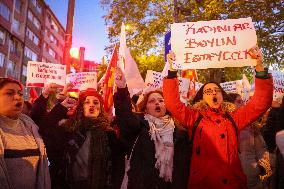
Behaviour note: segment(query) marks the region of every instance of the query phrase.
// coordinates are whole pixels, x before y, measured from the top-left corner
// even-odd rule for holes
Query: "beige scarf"
[[[144,117],[149,123],[150,128],[149,133],[155,145],[155,155],[156,161],[155,166],[159,171],[159,176],[165,180],[167,182],[172,182],[173,161],[174,151],[173,133],[175,127],[173,119],[169,116],[167,115],[161,118],[157,118],[152,116],[148,114],[147,113]]]

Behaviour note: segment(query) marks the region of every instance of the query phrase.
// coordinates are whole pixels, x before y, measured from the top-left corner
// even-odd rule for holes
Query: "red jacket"
[[[232,124],[224,115],[224,111],[221,110],[219,113],[212,111],[209,107],[202,111],[190,108],[181,103],[178,90],[178,81],[175,77],[174,79],[164,79],[163,86],[163,93],[167,109],[171,112],[173,116],[185,126],[188,130],[189,136],[191,136],[192,127],[201,113],[203,116],[195,133],[191,163],[189,184],[188,188],[193,189],[235,189],[246,188],[246,177],[243,173],[238,155],[238,144],[235,130]],[[255,91],[254,95],[248,103],[241,108],[229,113],[234,120],[237,126],[239,131],[247,126],[256,119],[270,107],[272,100],[273,89],[272,78],[266,79],[261,79],[255,78]]]

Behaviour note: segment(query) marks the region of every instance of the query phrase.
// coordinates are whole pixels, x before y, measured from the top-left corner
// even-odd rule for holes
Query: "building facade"
[[[42,0],[0,0],[0,77],[11,77],[21,81],[24,85],[26,81],[27,71],[27,61],[34,61],[49,62],[61,64],[63,63],[63,54],[65,30],[52,11],[46,3]]]

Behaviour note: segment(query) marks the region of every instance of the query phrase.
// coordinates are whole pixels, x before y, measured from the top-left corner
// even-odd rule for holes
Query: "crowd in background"
[[[150,91],[140,96],[137,103],[138,96],[130,97],[123,72],[118,67],[114,76],[117,89],[114,96],[115,117],[104,110],[102,97],[95,89],[90,89],[80,92],[78,98],[70,96],[68,92],[72,88],[72,84],[67,84],[62,91],[53,83],[47,85],[37,100],[32,105],[23,99],[23,87],[18,81],[7,78],[0,78],[0,188],[7,189],[75,189],[79,188],[100,189],[114,188],[131,189],[194,189],[223,188],[238,189],[242,188],[259,189],[277,189],[284,188],[284,133],[284,103],[272,100],[273,90],[272,77],[262,65],[261,55],[258,49],[252,49],[251,56],[257,60],[255,86],[254,94],[247,103],[243,102],[239,94],[227,94],[218,83],[212,82],[204,84],[196,94],[191,104],[185,105],[180,100],[178,89],[177,70],[170,69],[164,80],[163,89]],[[171,51],[167,58],[170,63],[175,60],[175,56]]]

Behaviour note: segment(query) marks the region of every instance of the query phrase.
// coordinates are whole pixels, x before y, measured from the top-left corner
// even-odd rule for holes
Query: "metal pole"
[[[84,47],[80,47],[79,53],[80,57],[79,55],[80,59],[79,60],[80,62],[80,72],[83,72],[84,70],[84,60],[85,48]]]
[[[72,44],[72,40],[73,24],[74,14],[75,0],[68,0],[68,6],[67,21],[66,28],[65,39],[65,43],[63,55],[63,64],[66,64],[66,72],[69,73],[70,73],[70,56],[69,52],[71,48]]]

